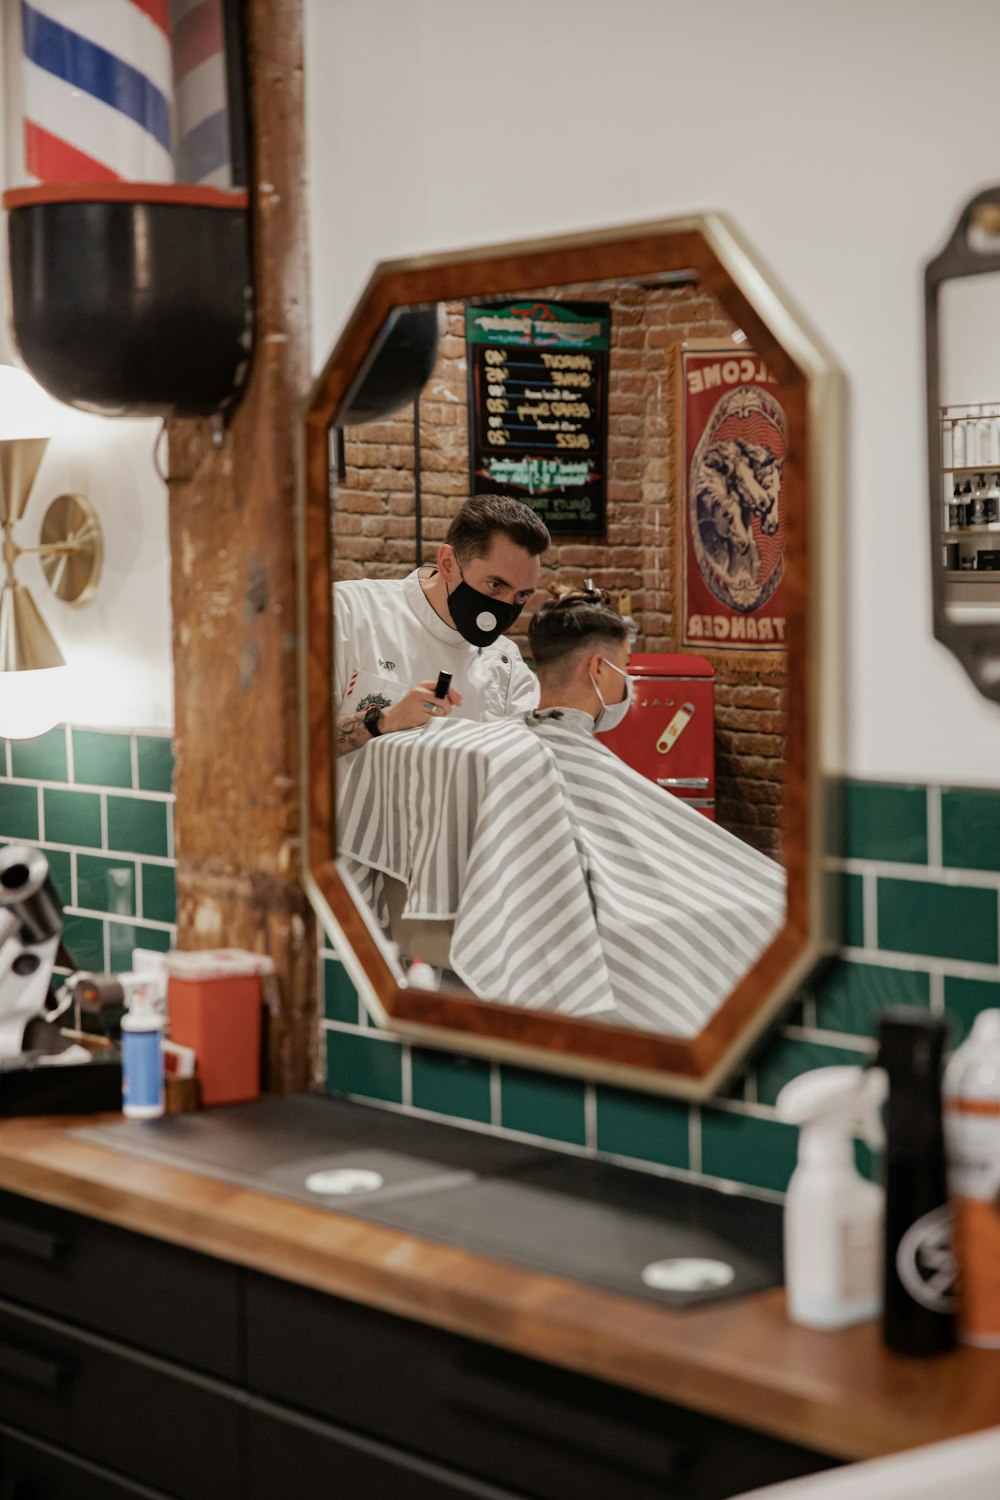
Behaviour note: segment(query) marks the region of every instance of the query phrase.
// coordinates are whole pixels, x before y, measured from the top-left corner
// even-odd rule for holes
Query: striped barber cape
[[[415,734],[384,735],[338,765],[338,845],[373,900],[372,871],[391,875],[407,886],[405,917],[453,920],[450,967],[481,998],[684,1036],[695,1035],[781,926],[784,911],[784,874],[778,866],[639,776],[593,738],[590,716],[571,710],[554,710],[481,725],[449,719]]]

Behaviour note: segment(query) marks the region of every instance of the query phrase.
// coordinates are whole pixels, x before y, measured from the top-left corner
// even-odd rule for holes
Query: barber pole
[[[173,136],[173,67],[168,0],[20,0],[22,106],[25,184],[128,181],[166,183],[174,181]]]
[[[176,113],[176,167],[178,181],[224,188],[232,186],[232,174],[222,0],[171,0],[170,7]]]

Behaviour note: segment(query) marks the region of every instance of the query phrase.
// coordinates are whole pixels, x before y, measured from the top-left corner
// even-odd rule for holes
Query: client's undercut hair
[[[539,671],[561,677],[570,675],[578,655],[587,654],[628,641],[628,632],[624,620],[612,607],[609,594],[603,590],[550,585],[551,596],[531,618],[528,633],[529,651]]]
[[[551,540],[548,530],[536,513],[529,506],[514,498],[496,495],[478,495],[463,504],[451,522],[445,540],[455,551],[460,561],[488,556],[493,536],[500,533],[533,556],[539,556],[549,548]]]

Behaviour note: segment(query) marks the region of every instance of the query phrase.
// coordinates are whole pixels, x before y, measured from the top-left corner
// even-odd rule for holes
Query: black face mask
[[[472,588],[463,578],[457,587],[448,594],[448,606],[453,621],[460,634],[472,645],[480,648],[489,646],[513,624],[523,608],[523,604],[506,604]]]

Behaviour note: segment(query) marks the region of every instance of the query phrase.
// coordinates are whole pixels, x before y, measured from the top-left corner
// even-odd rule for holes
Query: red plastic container
[[[260,1096],[262,974],[273,972],[271,961],[251,953],[228,949],[170,954],[167,960],[170,1039],[195,1050],[201,1103],[210,1106],[254,1100]]]

